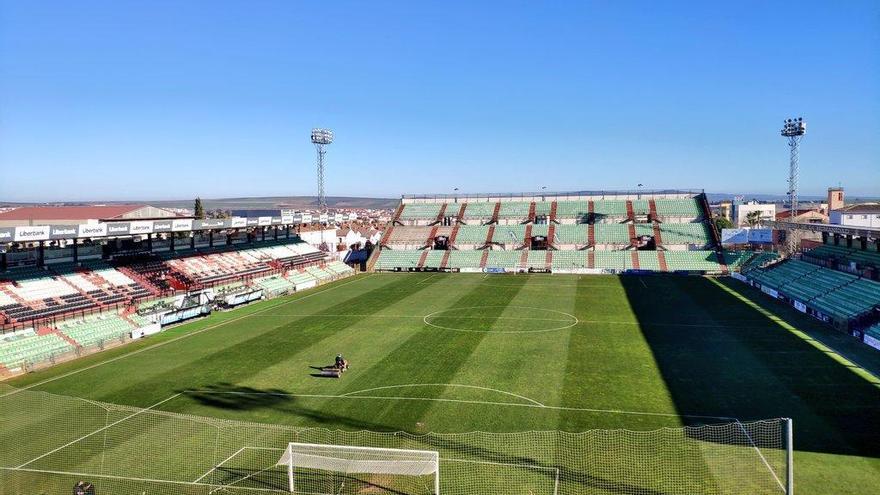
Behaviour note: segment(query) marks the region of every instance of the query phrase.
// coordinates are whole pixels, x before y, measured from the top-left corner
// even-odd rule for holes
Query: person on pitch
[[[343,354],[338,354],[335,359],[335,367],[341,371],[345,371],[348,367],[349,365],[342,355]]]

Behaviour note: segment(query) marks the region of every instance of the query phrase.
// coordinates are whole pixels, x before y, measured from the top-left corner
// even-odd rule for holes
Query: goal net
[[[102,495],[281,495],[292,492],[300,494],[391,494],[436,495],[439,489],[445,495],[501,494],[562,495],[772,495],[792,493],[792,422],[785,418],[639,431],[617,430],[591,430],[574,433],[559,431],[428,433],[349,431],[252,423],[124,406],[28,390],[4,392],[0,383],[0,493],[68,493],[81,480],[91,482]]]
[[[290,443],[276,465],[286,467],[290,493],[362,493],[366,491],[386,491],[402,493],[420,493],[438,495],[440,487],[439,472],[439,452],[433,451],[299,443]]]

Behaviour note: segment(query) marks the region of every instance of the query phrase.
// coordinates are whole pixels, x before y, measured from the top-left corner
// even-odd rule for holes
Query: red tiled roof
[[[112,219],[141,208],[146,205],[114,205],[110,206],[96,206],[22,207],[0,214],[0,220],[69,220],[92,219]]]

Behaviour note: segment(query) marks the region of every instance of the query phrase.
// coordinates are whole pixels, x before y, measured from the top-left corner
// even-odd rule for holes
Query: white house
[[[748,201],[750,202],[739,204],[733,204],[733,210],[732,221],[736,227],[748,226],[747,217],[749,213],[756,212],[760,212],[760,217],[762,220],[773,221],[776,219],[776,204],[760,203],[756,201]]]
[[[840,225],[860,227],[880,228],[880,203],[866,203],[847,206],[830,212],[830,223]]]

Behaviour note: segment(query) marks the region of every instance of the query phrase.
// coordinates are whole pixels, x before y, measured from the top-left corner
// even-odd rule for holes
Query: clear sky
[[[315,194],[314,150],[307,139],[312,126],[330,126],[337,134],[328,154],[327,194],[395,197],[402,193],[508,191],[634,188],[638,182],[650,188],[703,188],[710,192],[785,193],[789,150],[778,133],[784,118],[803,114],[810,126],[801,147],[801,194],[822,194],[827,186],[841,183],[852,194],[880,195],[880,2],[684,2],[220,1],[0,1],[0,200],[108,200]]]

